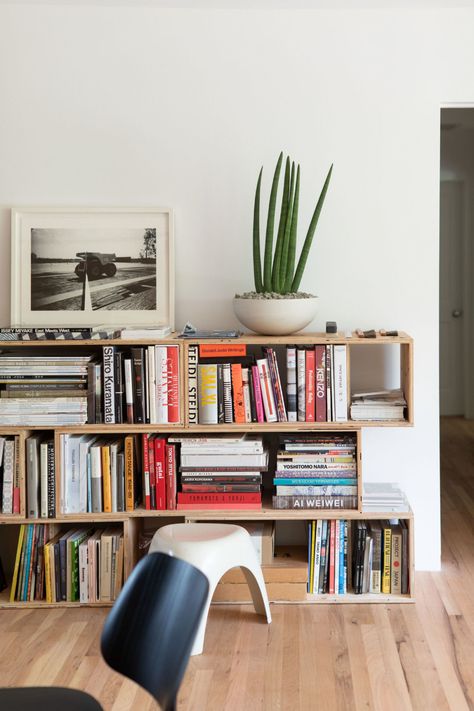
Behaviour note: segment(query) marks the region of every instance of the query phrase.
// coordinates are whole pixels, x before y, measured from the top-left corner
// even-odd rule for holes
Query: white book
[[[224,409],[224,419],[225,423],[233,423],[233,406],[232,393],[231,370],[231,366],[229,363],[225,363],[222,368],[223,380],[223,387]]]
[[[13,439],[11,440],[6,440],[4,446],[3,469],[2,505],[2,510],[3,514],[12,514],[13,510],[13,487],[15,464],[15,443]]]
[[[103,386],[104,408],[104,424],[115,424],[115,373],[114,368],[115,346],[103,346]]]
[[[62,463],[64,471],[64,483],[65,487],[64,498],[64,507],[61,513],[68,514],[80,512],[80,444],[83,437],[76,435],[72,435],[67,440],[65,446],[65,457]],[[84,512],[88,512],[86,507]]]
[[[250,423],[252,421],[251,414],[250,390],[249,385],[249,368],[242,368],[242,374],[243,396],[244,407],[245,419],[246,423]]]
[[[201,455],[195,454],[181,454],[181,466],[185,467],[200,468],[204,469],[207,467],[235,467],[237,470],[242,467],[255,468],[266,467],[268,463],[268,452],[266,451],[261,454],[254,453],[250,454],[229,455],[224,453],[220,454]]]
[[[158,422],[157,415],[156,392],[156,369],[155,346],[148,346],[147,353],[148,360],[147,381],[147,390],[149,394],[149,420],[150,424],[155,424]]]
[[[348,404],[347,391],[347,360],[346,345],[334,344],[333,348],[334,356],[334,372],[335,394],[335,422],[343,422],[347,421]]]
[[[157,417],[156,422],[160,424],[168,424],[168,384],[167,361],[167,346],[155,346],[155,365],[156,401],[156,413]]]
[[[278,418],[276,411],[276,407],[273,392],[267,358],[257,359],[258,374],[259,373],[262,398],[265,414],[266,422],[276,422]]]
[[[78,495],[78,513],[88,513],[88,456],[91,446],[98,438],[96,435],[82,437],[79,446],[79,472]]]
[[[39,452],[40,438],[37,434],[26,439],[26,449],[27,489],[27,518],[39,518],[40,510],[40,471]]]
[[[0,466],[2,465],[3,459],[4,445],[6,440],[5,437],[0,437]]]
[[[320,562],[321,548],[322,526],[322,520],[318,518],[316,528],[315,552],[314,561],[313,586],[312,594],[318,593],[319,583],[319,574]]]
[[[40,443],[40,518],[48,518],[48,440]]]
[[[101,451],[101,447],[99,443],[90,446],[91,466],[91,485],[92,513],[98,513],[103,511],[102,488],[102,472]]]
[[[133,423],[134,419],[133,413],[134,413],[133,381],[132,378],[132,360],[128,358],[124,358],[124,362],[125,397],[126,407],[126,411],[127,415],[126,420],[129,423]]]
[[[119,481],[118,455],[122,444],[121,439],[110,443],[110,464],[111,486],[111,496],[112,512],[118,512],[118,491],[121,484]]]
[[[303,347],[302,348],[297,349],[297,420],[301,422],[306,422],[306,353]]]

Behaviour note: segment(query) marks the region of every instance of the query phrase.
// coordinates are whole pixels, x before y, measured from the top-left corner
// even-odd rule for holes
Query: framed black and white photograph
[[[11,314],[12,326],[131,325],[174,325],[173,227],[171,210],[154,208],[19,208],[12,210],[12,269]]]

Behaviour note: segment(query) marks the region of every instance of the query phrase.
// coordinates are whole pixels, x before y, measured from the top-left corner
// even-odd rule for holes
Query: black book
[[[251,420],[253,422],[257,422],[256,406],[255,399],[254,390],[253,377],[252,368],[250,365],[248,369],[249,393],[250,398]]]
[[[123,414],[124,392],[123,357],[124,359],[123,352],[116,351],[114,363],[115,377],[115,423],[122,424],[124,420]]]
[[[54,441],[48,441],[47,458],[48,467],[47,471],[48,513],[48,518],[55,518],[56,512],[56,505],[55,466],[54,445]]]
[[[218,362],[217,367],[217,384],[218,406],[218,423],[225,423],[224,406],[224,393],[223,370],[223,364]]]
[[[137,348],[131,348],[133,370],[134,390],[134,415],[135,423],[145,423],[146,409],[145,386],[145,382],[144,349],[139,347]]]
[[[408,574],[409,564],[408,528],[406,520],[400,518],[400,522],[402,537],[402,552],[401,575],[401,594],[408,594],[409,590],[409,578]]]

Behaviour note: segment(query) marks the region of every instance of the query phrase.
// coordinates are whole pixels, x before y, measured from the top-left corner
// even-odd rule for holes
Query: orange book
[[[237,423],[246,423],[245,414],[242,374],[242,367],[240,363],[231,365],[234,412],[234,421]]]
[[[102,472],[103,482],[103,512],[112,512],[111,482],[110,455],[110,445],[103,445],[101,448]]]

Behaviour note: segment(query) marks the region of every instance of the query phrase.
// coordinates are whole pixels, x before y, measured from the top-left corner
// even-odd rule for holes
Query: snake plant
[[[299,258],[296,265],[296,253],[300,182],[300,168],[287,157],[285,164],[283,187],[275,248],[274,247],[274,231],[276,212],[277,195],[283,158],[282,152],[278,159],[274,173],[270,195],[268,209],[262,274],[260,243],[260,196],[263,167],[259,173],[255,195],[253,230],[253,253],[255,288],[257,293],[270,292],[281,294],[297,293],[299,288],[320,214],[325,198],[331,177],[333,165],[331,165],[314,211]]]

